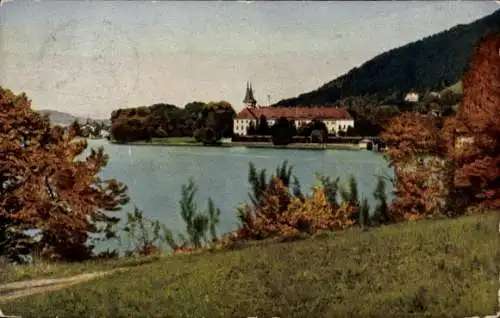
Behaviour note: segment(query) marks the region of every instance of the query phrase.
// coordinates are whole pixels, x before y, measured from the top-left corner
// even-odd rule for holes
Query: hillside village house
[[[340,131],[345,131],[350,127],[354,127],[354,121],[348,112],[346,108],[309,107],[311,108],[301,107],[296,107],[292,108],[284,107],[268,107],[258,106],[253,94],[253,89],[248,83],[245,97],[243,101],[246,107],[238,113],[234,120],[234,125],[233,132],[238,135],[242,136],[246,135],[251,123],[256,125],[263,114],[266,118],[269,126],[271,126],[281,117],[294,121],[297,129],[309,123],[314,119],[320,120],[325,123],[329,134],[334,134]]]
[[[408,102],[418,102],[419,100],[419,94],[418,94],[415,92],[410,92],[408,93],[407,93],[404,100]]]
[[[95,129],[94,128],[91,124],[83,124],[80,129],[82,133],[82,134],[87,135],[93,134]]]

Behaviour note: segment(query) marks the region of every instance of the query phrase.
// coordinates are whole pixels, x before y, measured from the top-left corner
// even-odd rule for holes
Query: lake
[[[115,178],[128,185],[131,203],[115,216],[123,216],[128,211],[132,211],[134,203],[148,218],[159,220],[173,230],[184,230],[185,226],[179,213],[179,203],[182,185],[187,183],[192,177],[198,188],[196,199],[199,207],[205,208],[209,197],[213,199],[222,214],[218,233],[225,233],[235,229],[237,224],[236,208],[248,200],[249,186],[247,180],[249,162],[252,161],[258,169],[266,168],[269,176],[285,159],[294,167],[294,174],[299,178],[304,192],[309,192],[311,186],[317,182],[314,175],[316,172],[333,177],[339,176],[342,182],[346,182],[349,174],[353,174],[357,179],[360,194],[366,196],[371,203],[373,200],[372,193],[375,187],[377,175],[393,175],[392,169],[387,167],[387,163],[381,154],[365,150],[303,150],[281,149],[263,149],[236,147],[196,147],[136,146],[110,144],[107,140],[88,140],[89,144],[88,153],[91,147],[95,148],[102,146],[110,157],[108,165],[102,172],[103,178]],[[390,184],[387,184],[388,198],[392,197]]]

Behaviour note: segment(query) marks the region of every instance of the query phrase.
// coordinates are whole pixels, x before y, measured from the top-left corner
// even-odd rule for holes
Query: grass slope
[[[133,267],[157,261],[166,257],[157,255],[156,256],[124,258],[117,260],[99,260],[83,262],[67,263],[54,263],[42,261],[37,261],[32,264],[19,266],[0,261],[0,284],[33,279],[48,278],[61,278],[88,272],[99,271],[105,271],[114,269],[118,267],[122,268]]]
[[[2,311],[28,317],[252,317],[343,317],[444,316],[457,317],[492,314],[497,311],[498,272],[500,263],[498,225],[498,213],[487,215],[470,216],[452,220],[418,222],[388,226],[366,231],[355,229],[343,232],[320,234],[311,239],[291,242],[260,242],[241,250],[185,255],[163,259],[60,291],[23,298],[1,304]]]
[[[444,91],[451,90],[453,93],[458,94],[463,94],[463,92],[462,81],[458,81],[458,82],[442,90],[441,93],[446,92]]]
[[[450,91],[454,93],[455,94],[463,94],[463,88],[462,81],[460,80],[454,84],[448,87],[447,87],[440,92],[441,94],[447,91]],[[458,103],[454,105],[453,104],[452,108],[455,113],[458,112],[460,105],[460,103]]]

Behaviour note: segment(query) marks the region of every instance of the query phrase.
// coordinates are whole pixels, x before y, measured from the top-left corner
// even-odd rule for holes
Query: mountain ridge
[[[354,68],[342,75],[324,84],[315,90],[301,94],[295,97],[280,100],[271,106],[283,106],[287,107],[311,105],[331,105],[336,102],[347,97],[374,94],[388,95],[394,92],[407,92],[411,90],[423,91],[427,89],[435,89],[440,90],[460,80],[466,69],[469,57],[476,42],[488,32],[500,30],[500,9],[491,14],[468,24],[459,24],[447,30],[420,39],[382,53]]]
[[[47,109],[34,110],[43,115],[49,115],[51,123],[66,126],[72,124],[76,120],[81,124],[87,123],[87,120],[103,123],[106,125],[110,125],[111,124],[110,120],[106,119],[95,119],[77,116],[69,113],[55,110]]]

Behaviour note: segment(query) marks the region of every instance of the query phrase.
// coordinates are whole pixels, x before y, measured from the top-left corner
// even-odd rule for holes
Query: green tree
[[[138,253],[142,255],[146,255],[157,249],[157,245],[160,238],[160,231],[161,225],[158,220],[154,221],[146,218],[142,210],[141,210],[135,206],[133,212],[127,212],[126,219],[126,224],[123,229],[128,238],[128,249],[127,247],[128,254]]]
[[[370,207],[368,203],[368,201],[366,197],[363,197],[361,204],[359,207],[359,224],[363,226],[369,226],[370,224],[370,214],[369,216]]]
[[[199,211],[194,199],[197,191],[198,190],[192,178],[190,178],[188,184],[182,185],[181,198],[179,204],[181,209],[180,214],[186,225],[186,229],[187,237],[180,233],[178,235],[180,242],[180,245],[175,238],[171,230],[164,226],[163,227],[163,239],[169,244],[172,249],[176,249],[182,247],[187,247],[191,246],[195,248],[199,248],[208,243],[217,241],[217,236],[216,229],[220,221],[221,212],[215,205],[211,198],[208,201],[208,206],[207,210],[203,212]],[[207,238],[210,233],[211,239]]]
[[[258,170],[251,161],[249,165],[248,181],[252,191],[249,195],[251,202],[255,207],[259,206],[263,194],[272,184],[273,174],[267,179],[267,173],[265,169]],[[296,196],[303,197],[300,187],[299,179],[293,174],[293,166],[289,166],[287,161],[285,160],[282,164],[277,166],[274,176],[278,177],[286,187],[291,187],[293,192]]]
[[[292,126],[289,121],[285,118],[281,116],[271,128],[272,140],[273,144],[278,145],[285,145],[290,144],[294,135],[294,130]]]
[[[268,135],[270,132],[270,128],[268,124],[267,118],[263,115],[261,115],[258,122],[257,133],[257,134],[262,135]]]
[[[256,127],[253,121],[251,121],[247,129],[247,135],[251,135],[249,136],[256,135],[260,135],[260,133]]]
[[[374,218],[378,221],[383,223],[389,221],[388,212],[388,207],[386,191],[386,186],[383,176],[378,176],[376,187],[373,193],[374,198],[378,202],[375,208],[374,214]]]
[[[338,206],[337,200],[337,196],[339,191],[339,186],[340,178],[338,177],[334,179],[333,179],[328,176],[324,176],[318,173],[317,172],[316,177],[320,182],[322,186],[324,192],[329,202],[332,207],[337,208]]]
[[[350,126],[349,125],[346,131],[346,136],[352,137],[356,136],[360,135],[359,134],[354,127]]]
[[[319,130],[315,129],[317,130],[313,130],[311,134],[311,141],[314,143],[324,143],[326,139],[326,137],[323,131]]]
[[[341,187],[339,188],[341,197],[343,201],[349,204],[349,205],[358,207],[360,202],[359,199],[358,191],[357,182],[354,176],[350,175],[348,179],[348,183],[347,187]]]
[[[291,188],[292,194],[303,201],[304,196],[301,190],[301,186],[298,178],[293,173],[293,166],[289,166],[287,161],[285,160],[282,164],[277,166],[275,174],[267,177],[267,171],[264,169],[258,170],[252,162],[249,163],[248,182],[252,191],[248,193],[253,209],[258,209],[262,203],[263,193],[273,185],[273,178],[274,176],[281,180],[286,187]],[[253,216],[252,214],[252,210],[247,204],[244,207],[237,210],[237,216],[242,226],[247,225],[251,222]]]

